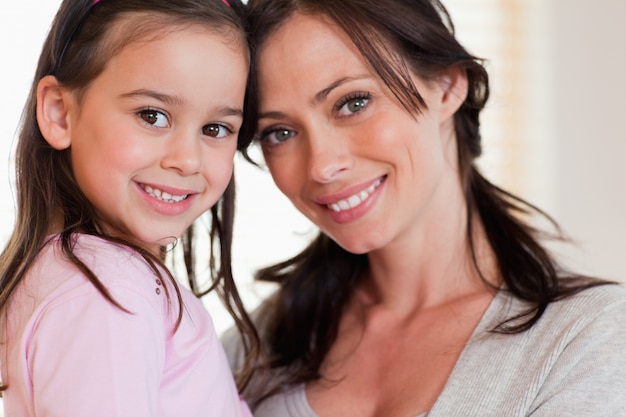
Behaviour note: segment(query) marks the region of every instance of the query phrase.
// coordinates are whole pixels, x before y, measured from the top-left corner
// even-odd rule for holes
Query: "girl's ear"
[[[71,97],[69,92],[61,86],[56,77],[49,75],[42,78],[39,82],[37,88],[37,98],[36,115],[39,128],[44,138],[50,146],[57,150],[62,150],[68,148],[71,143],[71,134],[69,110],[70,101]]]
[[[468,93],[468,82],[466,70],[459,68],[453,68],[446,71],[440,78],[440,82],[443,93],[441,97],[441,115],[442,121],[452,117],[465,101]]]

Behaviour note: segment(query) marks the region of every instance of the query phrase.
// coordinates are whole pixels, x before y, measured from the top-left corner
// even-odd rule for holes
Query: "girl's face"
[[[417,116],[407,112],[368,65],[344,32],[334,25],[316,17],[296,14],[267,39],[260,50],[259,63],[260,118],[258,132],[266,162],[277,185],[299,210],[344,248],[352,253],[364,253],[383,248],[423,228],[425,224],[437,224],[450,211],[448,198],[451,188],[458,193],[459,186],[452,116],[458,107],[445,89],[451,84],[446,77],[428,84],[414,76],[414,82],[429,107]]]
[[[131,44],[110,60],[102,73],[91,84],[80,101],[74,99],[69,114],[71,138],[70,152],[75,178],[81,189],[99,213],[108,233],[124,237],[152,251],[180,236],[194,220],[216,203],[228,184],[231,177],[238,132],[242,121],[242,111],[248,67],[246,52],[231,39],[199,26],[192,26]]]

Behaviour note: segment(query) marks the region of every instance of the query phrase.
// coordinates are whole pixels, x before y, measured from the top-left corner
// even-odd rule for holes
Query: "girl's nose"
[[[199,133],[181,132],[171,138],[164,155],[163,155],[161,164],[164,169],[172,169],[177,171],[182,175],[191,175],[199,172],[201,165],[201,140]]]

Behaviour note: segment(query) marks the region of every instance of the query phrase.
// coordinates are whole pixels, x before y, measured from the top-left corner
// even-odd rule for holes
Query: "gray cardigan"
[[[551,304],[538,323],[524,333],[513,335],[492,334],[488,330],[496,324],[522,310],[525,305],[502,291],[498,293],[485,313],[459,358],[442,392],[427,417],[586,417],[626,417],[626,290],[615,284],[590,289],[572,297]],[[318,417],[308,405],[303,385],[289,392],[269,398],[254,410],[255,417]],[[235,332],[228,331],[222,339],[232,367],[236,368],[241,359],[239,341]]]

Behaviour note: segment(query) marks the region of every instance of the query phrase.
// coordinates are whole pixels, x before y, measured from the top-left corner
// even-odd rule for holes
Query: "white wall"
[[[544,37],[533,37],[534,44],[547,46],[549,61],[543,83],[545,100],[550,104],[545,110],[550,120],[537,124],[545,127],[552,132],[552,158],[542,162],[553,166],[547,172],[552,174],[550,195],[546,196],[553,213],[565,229],[579,245],[579,249],[566,252],[572,262],[591,272],[626,282],[626,125],[626,0],[540,0],[545,14],[542,20]]]

